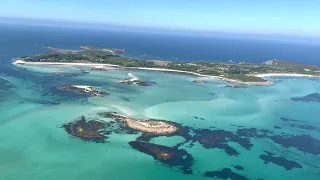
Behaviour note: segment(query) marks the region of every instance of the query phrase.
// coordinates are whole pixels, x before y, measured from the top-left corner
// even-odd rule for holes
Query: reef
[[[92,87],[88,86],[81,86],[65,84],[65,85],[60,86],[60,89],[65,90],[69,90],[77,93],[89,95],[93,96],[102,97],[106,95],[108,95],[108,93],[101,91],[94,90]]]
[[[119,96],[120,99],[127,102],[131,102],[131,98],[130,98],[123,96]]]
[[[196,116],[193,116],[194,119],[205,120],[204,118]]]
[[[306,124],[299,125],[295,124],[289,124],[290,127],[293,127],[305,130],[311,131],[315,131],[320,132],[320,128],[312,125]]]
[[[81,116],[80,119],[78,119],[74,121],[67,124],[62,125],[62,126],[65,130],[69,134],[76,137],[80,138],[83,140],[87,141],[91,141],[98,142],[98,143],[105,142],[106,136],[104,135],[108,132],[104,132],[104,123],[100,121],[96,120],[89,120],[88,122],[84,116]]]
[[[248,180],[250,179],[242,175],[238,174],[234,172],[229,168],[224,168],[224,169],[217,171],[208,171],[204,173],[205,178],[206,177],[209,177],[223,179],[240,180]]]
[[[7,80],[0,78],[0,90],[5,91],[6,91],[15,87],[12,83]]]
[[[319,155],[320,153],[320,141],[312,137],[313,136],[302,134],[304,135],[280,135],[270,136],[269,138],[274,141],[274,142],[283,146],[287,148],[292,147],[293,147],[303,152],[310,153],[310,154]]]
[[[197,83],[201,84],[205,82],[201,80],[195,80],[192,82]]]
[[[238,170],[240,171],[244,170],[244,167],[239,165],[234,165],[233,167]]]
[[[271,136],[272,133],[273,132],[265,129],[247,128],[242,128],[244,129],[239,129],[234,133],[230,131],[215,129],[211,130],[212,129],[193,129],[194,134],[195,134],[192,138],[193,143],[194,142],[198,142],[206,148],[208,149],[212,149],[216,148],[224,150],[227,154],[231,156],[235,156],[240,155],[238,151],[232,147],[228,145],[228,142],[233,142],[237,143],[247,150],[251,149],[253,145],[250,140],[250,138],[267,138]]]
[[[193,164],[193,158],[191,154],[189,154],[186,150],[175,148],[177,147],[169,147],[161,145],[159,145],[151,143],[135,141],[128,142],[132,148],[137,150],[143,153],[147,154],[151,156],[156,160],[169,166],[170,167],[178,167],[183,173],[188,174],[193,174],[192,168],[191,168]]]
[[[103,66],[95,66],[90,69],[93,71],[107,71],[107,69]]]
[[[320,132],[320,127],[319,127],[312,125],[306,123],[308,122],[304,121],[298,120],[287,118],[281,117],[280,119],[283,121],[288,122],[292,122],[288,124],[288,126],[297,128],[310,131],[315,131]]]
[[[320,93],[314,93],[301,97],[296,97],[290,99],[294,101],[309,102],[318,102],[319,104],[320,100]]]
[[[141,86],[152,86],[156,84],[156,82],[150,81],[146,81],[134,80],[128,79],[130,80],[123,80],[118,82],[121,84],[133,84]]]
[[[292,170],[294,168],[302,168],[302,166],[298,163],[294,161],[286,159],[287,158],[281,157],[275,157],[273,153],[266,151],[266,155],[262,155],[261,154],[260,159],[264,160],[264,163],[267,164],[270,162],[271,162],[279,166],[281,166],[285,168],[287,170]]]
[[[272,131],[265,129],[248,128],[244,128],[242,129],[238,129],[236,133],[239,136],[245,137],[258,138],[263,138],[268,137],[268,135],[272,133]]]
[[[248,88],[246,86],[232,85],[227,85],[223,87],[232,88],[238,89],[243,88]]]
[[[281,117],[280,118],[281,120],[287,122],[301,122],[302,123],[306,121],[304,121],[298,120],[289,118]]]
[[[65,77],[70,78],[78,76],[75,74],[61,73],[63,74],[57,74],[57,76]]]
[[[253,145],[248,138],[244,137],[242,137],[230,131],[220,130],[200,129],[196,129],[192,131],[194,131],[195,135],[193,138],[193,141],[197,141],[206,148],[213,148],[211,149],[218,148],[224,150],[228,155],[235,156],[239,155],[239,153],[232,147],[228,145],[228,142],[231,141],[235,142],[239,144],[246,149],[250,149]]]

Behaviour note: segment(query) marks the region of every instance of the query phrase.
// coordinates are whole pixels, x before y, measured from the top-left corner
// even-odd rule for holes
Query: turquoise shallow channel
[[[258,180],[293,179],[316,180],[320,179],[320,121],[320,101],[317,95],[312,100],[303,97],[320,92],[320,80],[310,78],[287,78],[273,77],[269,79],[277,84],[270,86],[233,88],[227,86],[232,84],[217,80],[207,80],[202,84],[191,82],[199,78],[191,76],[158,72],[111,69],[104,71],[93,71],[88,67],[54,66],[15,66],[8,64],[1,67],[0,80],[0,107],[1,111],[0,122],[0,179],[13,180],[75,179],[79,180],[126,179],[134,180],[151,179],[155,180],[172,179],[247,179]],[[160,119],[176,122],[190,129],[195,134],[206,130],[224,142],[217,141],[214,148],[206,146],[204,141],[191,140],[185,143],[185,139],[180,136],[152,138],[149,142],[170,147],[180,144],[177,148],[186,150],[193,158],[191,169],[193,173],[189,174],[182,172],[180,167],[172,166],[156,160],[151,156],[133,149],[128,143],[137,139],[140,134],[110,133],[105,143],[89,142],[69,135],[61,126],[82,116],[99,119],[108,123],[112,119],[99,117],[97,112],[114,111],[130,117],[142,119]],[[63,84],[88,85],[111,94],[103,97],[89,97],[56,89]],[[140,79],[157,82],[152,86],[145,86],[119,84],[118,81],[128,78],[128,73],[132,73]]]

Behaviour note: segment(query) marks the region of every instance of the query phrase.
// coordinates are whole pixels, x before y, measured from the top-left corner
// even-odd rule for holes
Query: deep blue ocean
[[[47,46],[54,47],[75,49],[80,45],[90,45],[104,47],[119,48],[123,48],[127,50],[126,56],[134,57],[144,59],[155,59],[179,61],[190,61],[205,60],[215,62],[225,62],[232,60],[237,63],[242,61],[254,63],[260,63],[272,59],[311,64],[320,64],[320,43],[315,41],[305,41],[292,39],[278,40],[263,38],[251,38],[247,36],[239,37],[241,36],[206,36],[190,34],[178,35],[180,34],[168,34],[141,32],[126,30],[101,30],[78,28],[47,27],[26,25],[9,25],[0,24],[0,44],[6,44],[0,47],[0,53],[4,54],[12,54],[5,51],[11,51],[17,48],[26,55],[43,51],[42,46]],[[30,43],[34,45],[34,49],[30,49]]]

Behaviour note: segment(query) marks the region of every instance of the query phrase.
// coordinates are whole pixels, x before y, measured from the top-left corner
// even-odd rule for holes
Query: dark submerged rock
[[[260,159],[264,160],[264,163],[267,164],[270,162],[271,162],[279,166],[281,166],[285,168],[287,170],[292,170],[294,168],[302,168],[302,166],[298,163],[294,161],[286,159],[287,158],[281,157],[275,157],[273,153],[266,151],[267,154],[265,155],[260,155]]]
[[[119,96],[120,99],[127,102],[131,102],[131,98],[130,98],[123,96]]]
[[[104,132],[102,132],[104,128],[104,123],[100,122],[102,121],[95,120],[91,120],[87,121],[85,117],[83,116],[79,119],[74,121],[67,124],[65,124],[62,126],[67,132],[69,134],[73,136],[81,138],[81,139],[86,141],[90,141],[99,142],[97,143],[105,142],[106,137]]]
[[[232,88],[238,89],[243,88],[241,89],[246,88],[248,88],[246,86],[232,85],[227,85],[223,87]]]
[[[262,138],[267,137],[267,134],[272,133],[270,130],[262,129],[258,130],[260,129],[252,128],[244,128],[242,129],[238,129],[236,133],[239,136],[245,137],[258,138]]]
[[[248,180],[250,179],[242,175],[238,174],[234,172],[229,168],[224,168],[224,169],[217,171],[208,171],[204,173],[205,178],[206,177],[209,177],[223,179],[240,180]]]
[[[232,167],[234,167],[234,168],[240,171],[244,170],[244,167],[239,165],[236,165]]]
[[[281,120],[287,122],[299,122],[304,123],[305,121],[298,120],[289,118],[281,117],[280,118]]]
[[[301,97],[296,97],[290,99],[294,101],[309,102],[320,102],[320,93],[314,93]]]
[[[243,147],[247,149],[249,149],[253,146],[250,141],[249,139],[241,137],[237,135],[232,132],[223,130],[219,130],[199,129],[195,129],[194,132],[195,132],[195,136],[193,137],[193,141],[197,141],[206,148],[218,148],[224,150],[227,154],[231,156],[234,155],[239,155],[239,154],[235,149],[228,145],[228,142],[231,141],[235,142],[239,144]]]
[[[78,75],[71,73],[64,73],[60,74],[57,74],[57,76],[59,76],[69,78],[75,77]]]
[[[0,78],[0,90],[5,91],[6,91],[15,87],[12,83],[7,80]]]
[[[193,80],[194,83],[198,83],[201,84],[205,82],[201,80],[200,80]]]
[[[154,159],[167,165],[170,167],[178,167],[186,174],[193,174],[193,172],[191,168],[193,164],[193,158],[191,154],[189,154],[186,150],[175,148],[177,147],[169,147],[161,145],[150,143],[136,141],[132,141],[128,143],[132,148],[149,155],[153,157]]]
[[[312,125],[306,124],[299,125],[295,124],[291,124],[288,126],[293,127],[305,130],[312,131],[320,131],[320,128]]]
[[[151,81],[147,81],[133,80],[126,80],[118,82],[121,84],[135,84],[141,86],[151,86],[156,85],[156,82]]]
[[[312,137],[313,136],[302,134],[304,135],[291,135],[283,134],[285,135],[280,135],[270,136],[270,139],[274,141],[274,142],[283,146],[287,148],[289,147],[293,147],[303,152],[310,153],[310,154],[319,155],[320,153],[320,141]]]
[[[305,130],[316,131],[320,132],[320,127],[319,127],[312,125],[306,123],[308,122],[304,121],[293,119],[281,117],[280,119],[283,121],[288,122],[293,122],[288,124],[290,127],[293,127]]]

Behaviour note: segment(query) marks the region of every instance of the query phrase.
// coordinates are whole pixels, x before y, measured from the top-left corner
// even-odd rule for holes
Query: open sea
[[[320,180],[320,79],[312,78],[288,78],[272,77],[268,79],[277,83],[264,87],[244,86],[240,88],[230,88],[229,83],[218,80],[202,79],[206,82],[200,85],[191,81],[199,79],[194,76],[157,72],[111,69],[104,71],[92,71],[89,67],[12,65],[12,58],[44,52],[46,46],[69,49],[77,49],[82,45],[105,47],[123,48],[127,50],[126,56],[144,59],[176,60],[182,61],[205,60],[220,62],[230,61],[259,63],[271,59],[278,59],[301,63],[320,64],[320,44],[289,40],[282,41],[225,37],[158,34],[120,31],[29,26],[7,25],[0,25],[0,180],[102,180],[107,179],[154,180],[173,179],[198,180],[203,179],[262,180]],[[150,139],[149,143],[169,147],[186,152],[191,158],[183,157],[170,164],[158,160],[147,154],[132,148],[128,143],[136,140],[141,134],[118,132],[108,134],[105,144],[87,141],[71,136],[61,126],[82,116],[98,119],[107,123],[113,120],[101,117],[96,113],[114,111],[127,116],[142,119],[161,119],[178,123],[189,130],[190,137],[182,136],[165,137],[161,136]],[[57,89],[61,84],[88,85],[111,94],[104,97],[90,97]],[[155,85],[146,87],[134,85],[119,84],[118,81],[128,78],[128,72],[142,80],[155,81]],[[186,174],[185,167],[190,170]]]

